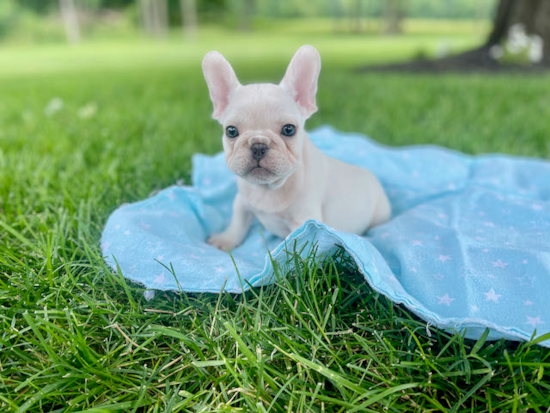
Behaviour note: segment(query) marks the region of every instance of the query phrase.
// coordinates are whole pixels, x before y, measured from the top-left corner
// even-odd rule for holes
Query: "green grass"
[[[279,272],[277,284],[236,295],[159,293],[151,302],[144,301],[142,288],[109,271],[101,258],[98,240],[107,217],[120,203],[136,201],[181,179],[189,183],[191,154],[198,152],[213,153],[221,149],[220,128],[210,119],[211,107],[200,71],[200,58],[205,51],[217,47],[233,62],[242,80],[279,80],[291,55],[300,43],[312,43],[320,49],[324,63],[318,99],[320,110],[309,122],[309,128],[328,123],[342,130],[363,132],[388,145],[432,143],[472,153],[495,152],[550,158],[549,127],[545,114],[550,103],[550,76],[431,76],[360,74],[350,70],[359,63],[408,58],[421,46],[432,51],[439,41],[433,34],[387,39],[368,36],[263,32],[252,38],[212,30],[191,46],[172,41],[158,44],[127,40],[117,43],[92,43],[73,49],[52,45],[43,49],[6,47],[0,55],[0,312],[0,411],[112,412],[209,411],[307,412],[360,411],[546,411],[550,403],[550,351],[530,343],[472,341],[431,327],[370,289],[344,253],[330,259],[288,257],[295,270]],[[63,107],[49,117],[43,109],[55,97],[63,99]],[[475,43],[475,37],[459,35],[462,48]]]

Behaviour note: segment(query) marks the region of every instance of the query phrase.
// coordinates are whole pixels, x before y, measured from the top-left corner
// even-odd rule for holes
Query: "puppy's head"
[[[301,160],[303,144],[305,138],[304,123],[316,110],[315,97],[320,66],[320,58],[316,49],[311,46],[302,46],[293,57],[280,84],[253,84],[244,86],[240,84],[231,66],[219,52],[208,52],[203,61],[203,71],[214,107],[213,118],[219,121],[224,129],[223,144],[228,166],[239,176],[251,183],[279,186],[292,174]]]

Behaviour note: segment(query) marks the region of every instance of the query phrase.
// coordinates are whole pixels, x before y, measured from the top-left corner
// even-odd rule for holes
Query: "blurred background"
[[[85,0],[0,0],[0,209],[7,198],[33,203],[28,188],[44,188],[43,196],[59,202],[60,193],[67,199],[97,199],[102,218],[120,202],[144,197],[153,189],[179,182],[190,183],[191,159],[194,153],[214,153],[221,150],[221,127],[210,118],[212,107],[201,71],[201,59],[211,49],[225,54],[243,83],[258,81],[279,82],[294,52],[303,44],[311,44],[319,50],[323,62],[318,95],[319,112],[308,121],[308,129],[327,123],[341,130],[359,132],[388,145],[437,144],[469,153],[498,152],[547,158],[550,153],[549,129],[550,77],[546,74],[550,59],[550,0]]]
[[[490,57],[496,60],[515,63],[540,63],[550,44],[548,40],[550,23],[548,1],[538,0],[203,0],[1,0],[0,5],[0,39],[1,45],[0,72],[12,72],[73,69],[79,66],[105,66],[128,65],[128,59],[135,64],[159,65],[194,61],[208,49],[217,48],[235,57],[256,61],[266,58],[274,60],[302,43],[313,43],[323,51],[323,56],[328,63],[342,66],[446,57],[451,54],[483,45],[491,46]],[[21,66],[18,55],[33,48],[33,65]],[[74,46],[69,53],[65,45]],[[510,34],[514,39],[507,43]]]

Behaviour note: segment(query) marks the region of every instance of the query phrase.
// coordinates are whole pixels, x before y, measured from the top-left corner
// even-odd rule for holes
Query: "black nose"
[[[269,149],[267,145],[259,143],[254,143],[251,147],[252,155],[254,159],[259,161],[260,160],[265,157],[266,154],[268,150]]]

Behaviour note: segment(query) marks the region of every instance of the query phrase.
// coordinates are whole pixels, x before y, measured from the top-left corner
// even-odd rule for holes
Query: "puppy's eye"
[[[295,126],[290,124],[287,124],[282,127],[281,134],[285,136],[289,137],[294,135],[296,131],[296,127]]]
[[[233,126],[228,126],[226,129],[226,133],[229,138],[236,138],[239,134],[239,132],[237,128]]]

